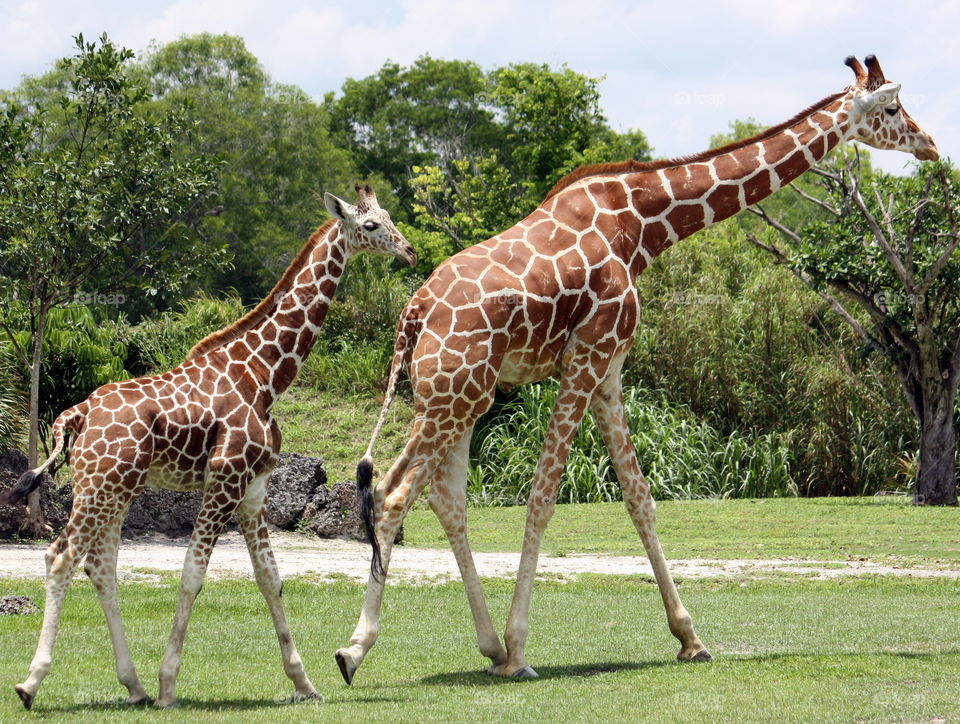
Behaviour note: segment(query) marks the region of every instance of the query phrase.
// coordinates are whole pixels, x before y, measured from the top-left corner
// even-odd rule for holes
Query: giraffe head
[[[852,101],[850,108],[850,138],[864,143],[875,148],[898,150],[911,153],[919,160],[936,160],[940,157],[936,145],[930,135],[924,132],[901,105],[898,96],[902,84],[887,81],[875,55],[869,55],[864,59],[866,70],[854,56],[847,57],[844,63],[854,71],[857,80],[851,87]]]
[[[358,183],[355,187],[359,200],[357,205],[352,205],[329,193],[324,194],[325,206],[329,213],[341,223],[341,235],[344,239],[350,252],[366,250],[376,253],[395,256],[413,267],[417,262],[417,253],[392,222],[388,212],[380,208],[375,194],[369,184],[361,187]]]

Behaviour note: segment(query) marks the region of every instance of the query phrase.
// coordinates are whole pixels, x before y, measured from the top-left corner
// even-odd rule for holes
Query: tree
[[[650,146],[639,130],[621,134],[610,129],[599,109],[598,79],[581,75],[567,68],[552,70],[547,65],[519,64],[495,69],[487,74],[484,97],[491,119],[484,133],[475,132],[470,143],[460,143],[432,156],[432,160],[411,165],[412,214],[419,227],[428,231],[414,235],[428,250],[437,246],[429,233],[437,233],[448,239],[444,255],[435,260],[430,253],[423,258],[438,261],[453,252],[494,235],[531,212],[559,178],[582,164],[650,158]]]
[[[331,118],[331,131],[338,144],[347,149],[364,171],[381,174],[392,186],[406,214],[411,215],[411,172],[414,167],[432,165],[444,168],[455,159],[474,158],[489,154],[489,149],[504,145],[503,128],[497,124],[489,97],[488,79],[481,67],[473,62],[435,59],[425,55],[418,58],[409,68],[387,61],[376,74],[359,80],[347,79],[343,85],[341,95],[328,94],[324,102]]]
[[[77,55],[59,61],[57,71],[65,80],[65,88],[26,106],[5,98],[0,108],[0,298],[22,310],[29,339],[22,340],[7,318],[0,320],[1,326],[20,363],[29,371],[29,460],[35,466],[38,458],[40,385],[43,343],[51,310],[89,299],[96,301],[134,289],[147,293],[180,286],[199,271],[223,260],[223,250],[200,244],[190,231],[188,218],[194,206],[214,192],[215,165],[207,156],[177,157],[177,139],[192,131],[180,108],[157,114],[147,113],[148,91],[132,78],[126,65],[133,53],[114,46],[105,35],[96,43],[86,43],[81,35],[76,38]],[[36,535],[43,531],[38,505],[32,505],[27,528]]]
[[[828,193],[826,200],[806,199],[832,218],[792,229],[760,207],[754,212],[781,234],[786,250],[774,239],[761,240],[755,234],[748,237],[812,288],[859,334],[869,348],[882,352],[895,369],[919,426],[919,446],[914,501],[918,504],[957,504],[956,460],[958,435],[957,394],[960,377],[960,244],[957,215],[960,204],[960,174],[948,164],[923,164],[912,177],[902,178],[879,174],[870,177],[847,155],[829,166],[814,169]]]
[[[232,269],[214,274],[205,286],[209,290],[236,289],[245,301],[259,300],[266,293],[322,218],[320,195],[325,190],[341,194],[351,191],[359,173],[348,153],[335,145],[328,130],[329,113],[298,88],[273,82],[240,37],[205,33],[189,36],[149,50],[138,69],[154,94],[158,109],[177,107],[189,99],[188,118],[194,122],[197,132],[179,142],[177,151],[184,159],[199,154],[214,154],[221,159],[218,196],[208,199],[208,212],[198,231],[213,247],[227,246],[233,260]],[[390,193],[378,186],[379,197],[385,208],[391,209]],[[168,300],[171,307],[179,300]]]

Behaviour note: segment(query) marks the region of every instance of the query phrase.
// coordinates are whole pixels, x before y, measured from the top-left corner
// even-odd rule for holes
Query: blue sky
[[[841,62],[847,54],[876,54],[889,78],[903,83],[901,100],[921,126],[933,135],[943,155],[960,156],[960,130],[956,110],[960,105],[960,57],[955,44],[960,25],[960,3],[954,1],[900,2],[849,0],[722,0],[689,2],[489,0],[462,2],[454,0],[330,0],[326,2],[230,0],[168,0],[85,2],[54,0],[0,0],[0,87],[13,87],[22,75],[45,71],[55,58],[72,53],[71,36],[80,31],[91,38],[106,30],[115,42],[140,52],[153,40],[164,42],[195,31],[226,32],[241,35],[275,80],[296,84],[317,98],[339,88],[345,78],[373,74],[387,59],[406,64],[420,55],[474,60],[486,68],[524,60],[560,65],[603,79],[601,104],[612,125],[617,129],[641,128],[661,157],[703,151],[711,134],[725,130],[731,119],[752,117],[765,124],[775,124],[849,83],[853,75]],[[907,171],[909,156],[876,150],[873,162],[888,171]]]

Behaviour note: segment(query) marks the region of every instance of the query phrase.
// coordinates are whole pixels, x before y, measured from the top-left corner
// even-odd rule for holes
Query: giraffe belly
[[[530,350],[515,350],[505,354],[496,386],[501,390],[506,391],[517,385],[541,381],[558,373],[559,358],[551,354],[541,356]]]
[[[156,489],[165,489],[177,491],[183,491],[198,490],[203,488],[205,466],[185,468],[182,463],[174,459],[160,459],[153,462],[148,470],[145,481],[147,486]]]

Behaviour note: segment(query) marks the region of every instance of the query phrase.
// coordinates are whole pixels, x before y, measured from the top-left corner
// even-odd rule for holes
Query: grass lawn
[[[914,507],[901,497],[858,498],[668,501],[658,502],[658,534],[668,558],[760,559],[785,558],[820,560],[862,559],[928,565],[960,563],[960,509]],[[644,550],[622,503],[559,506],[546,532],[542,552],[547,555],[577,552],[642,555]],[[471,546],[477,551],[501,551],[520,550],[526,507],[504,508],[473,508],[468,513]],[[430,509],[413,509],[405,522],[405,544],[424,547],[446,547],[448,542]]]
[[[268,615],[253,581],[209,581],[199,598],[187,638],[178,691],[182,707],[174,712],[127,708],[119,703],[123,689],[115,681],[111,649],[95,594],[86,580],[78,579],[69,593],[54,665],[29,715],[23,712],[11,685],[23,678],[35,645],[41,617],[0,616],[0,721],[263,721],[391,722],[578,721],[736,721],[740,722],[933,721],[960,718],[960,583],[941,580],[848,579],[840,581],[687,581],[682,587],[683,597],[716,661],[709,664],[675,663],[676,644],[667,631],[657,589],[640,578],[590,576],[569,584],[537,582],[527,656],[542,678],[525,682],[498,680],[482,673],[485,662],[476,649],[466,601],[460,584],[391,586],[386,595],[381,639],[349,688],[342,683],[331,653],[348,639],[361,603],[362,587],[348,583],[320,584],[294,579],[284,589],[292,628],[311,677],[326,703],[288,704],[292,689],[283,674]],[[166,577],[158,584],[124,584],[121,597],[135,660],[148,691],[156,694],[156,675],[175,605],[176,579]],[[502,626],[512,593],[509,581],[488,581],[487,595],[493,617]],[[42,600],[40,582],[2,580],[0,592],[21,592]]]
[[[356,467],[366,449],[381,408],[382,400],[365,397],[350,399],[328,392],[318,392],[304,386],[294,385],[275,406],[274,413],[281,426],[283,451],[323,457],[330,484],[354,479]],[[409,434],[413,416],[411,404],[399,397],[391,407],[389,416],[377,443],[377,458],[391,461],[400,454]]]

